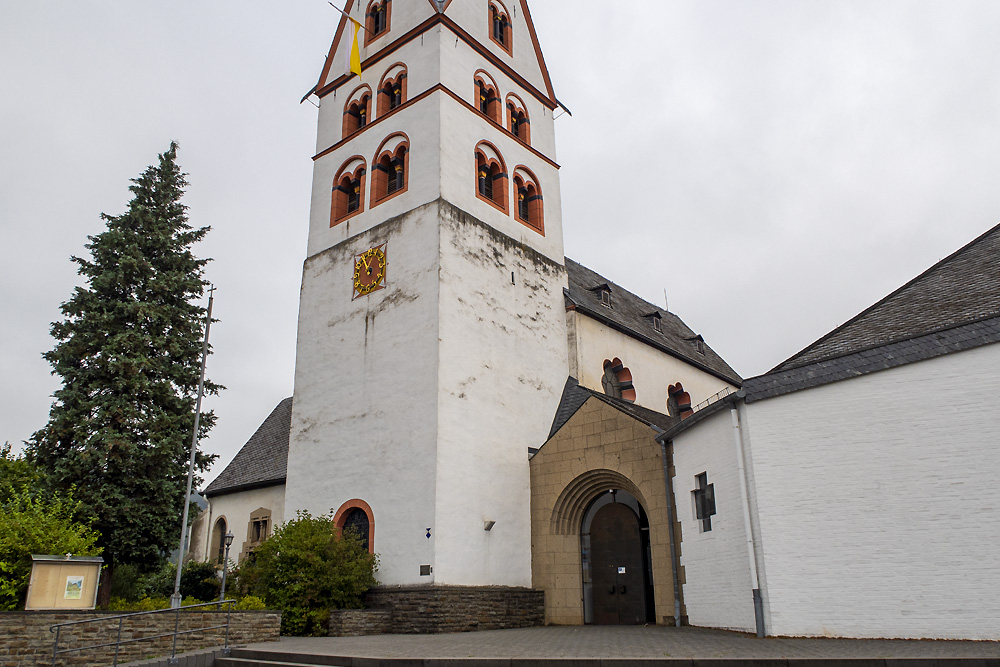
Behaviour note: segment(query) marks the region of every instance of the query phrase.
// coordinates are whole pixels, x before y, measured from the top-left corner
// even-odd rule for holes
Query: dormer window
[[[607,289],[602,289],[600,292],[601,304],[609,309],[612,308],[611,292]]]
[[[662,333],[662,329],[661,318],[658,314],[652,318],[653,329],[658,332]]]
[[[692,343],[698,353],[704,355],[705,353],[705,347],[704,338],[700,335],[695,336],[687,340]]]

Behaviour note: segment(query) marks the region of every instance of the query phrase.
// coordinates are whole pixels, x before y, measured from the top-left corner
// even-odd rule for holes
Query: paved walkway
[[[1000,658],[1000,642],[986,641],[900,640],[835,639],[819,638],[774,638],[758,639],[751,635],[702,628],[585,626],[581,627],[546,627],[436,635],[392,635],[334,638],[282,638],[279,643],[258,644],[248,647],[262,650],[371,658],[732,658]]]

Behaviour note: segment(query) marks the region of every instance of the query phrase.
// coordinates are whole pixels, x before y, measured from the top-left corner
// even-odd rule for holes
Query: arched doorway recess
[[[584,623],[602,625],[631,625],[655,622],[649,529],[646,513],[637,499],[626,490],[613,489],[603,493],[593,500],[584,514],[580,532],[584,599]]]

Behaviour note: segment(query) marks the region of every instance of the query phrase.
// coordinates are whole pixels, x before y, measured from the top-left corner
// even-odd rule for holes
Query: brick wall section
[[[569,485],[583,476],[602,470],[624,477],[646,512],[650,527],[655,611],[658,624],[672,624],[674,609],[673,579],[670,559],[666,496],[661,448],[649,426],[592,397],[573,416],[539,451],[530,461],[531,489],[532,586],[545,592],[545,620],[546,624],[579,625],[584,623],[580,529],[584,507],[609,487],[597,485],[578,501],[570,530],[561,532],[552,523],[559,497]],[[679,577],[683,585],[683,570]]]
[[[107,618],[114,615],[88,612],[0,612],[0,667],[36,667],[51,665],[54,636],[48,629],[54,624],[89,619],[94,621],[62,629],[60,633],[59,650],[116,640],[119,620]],[[229,645],[275,641],[279,640],[281,613],[272,611],[232,612]],[[175,614],[164,613],[124,619],[122,640],[173,632],[175,623]],[[118,660],[119,664],[170,654],[172,637],[122,645]],[[61,654],[55,663],[63,667],[101,667],[112,664],[114,657],[114,647]],[[223,645],[225,632],[223,628],[209,631],[177,636],[177,654],[210,647]],[[226,612],[192,612],[180,613],[179,626],[181,630],[226,624]]]
[[[544,594],[540,591],[522,588],[494,587],[456,587],[426,586],[428,587],[376,588],[367,593],[366,604],[371,609],[392,610],[392,632],[399,634],[423,634],[532,627],[542,625],[544,617]]]
[[[359,610],[331,610],[329,625],[329,636],[338,637],[361,636],[375,635],[392,633],[392,619],[393,615],[391,610],[363,609]]]

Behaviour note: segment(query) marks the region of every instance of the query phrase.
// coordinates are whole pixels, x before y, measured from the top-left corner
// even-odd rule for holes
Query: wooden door
[[[638,518],[632,510],[623,504],[611,503],[598,510],[591,524],[591,549],[593,616],[594,623],[607,625],[628,624],[643,624],[646,620],[642,543]]]

